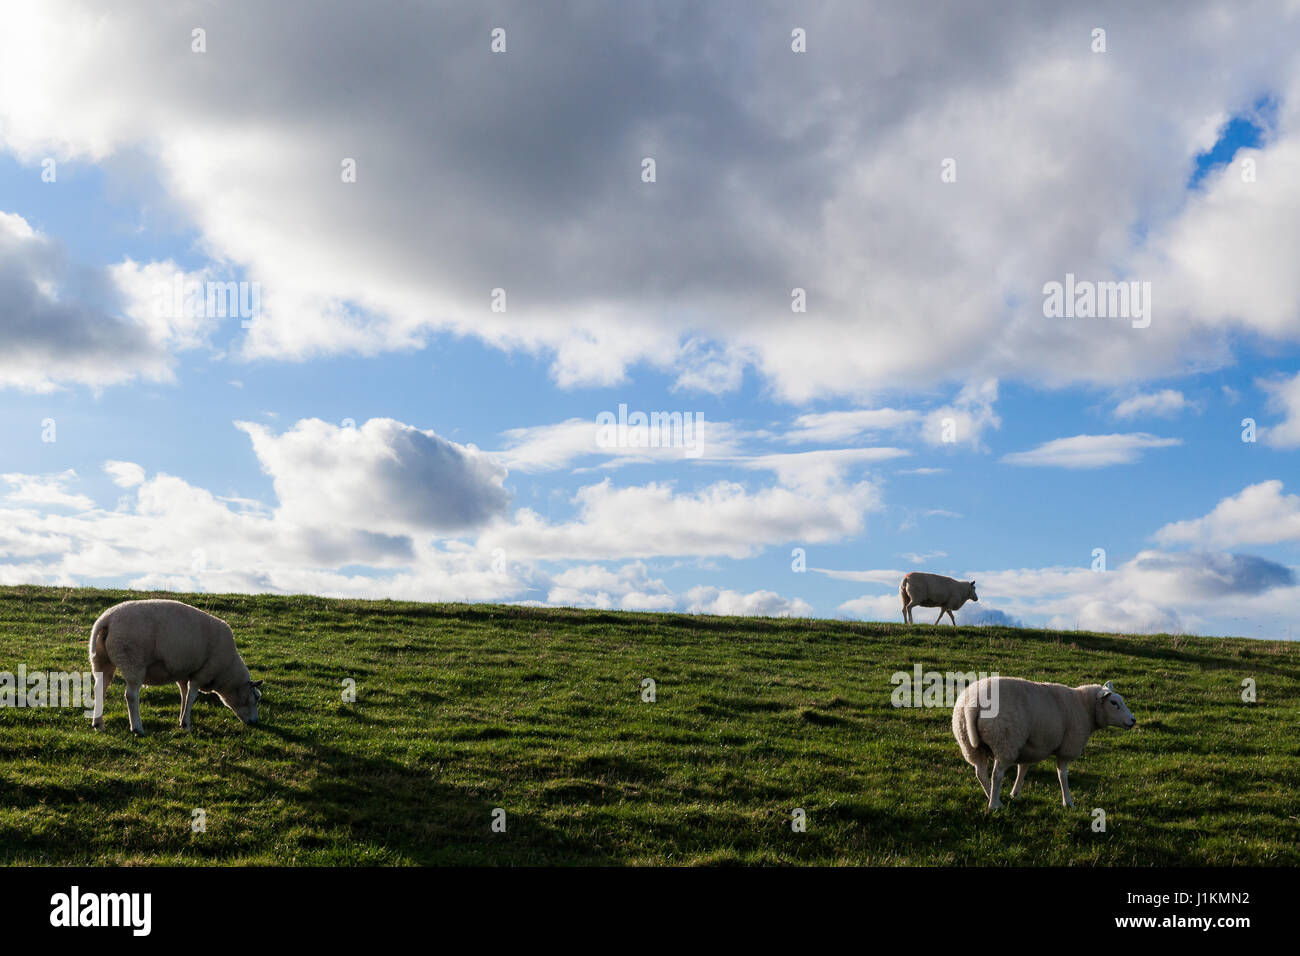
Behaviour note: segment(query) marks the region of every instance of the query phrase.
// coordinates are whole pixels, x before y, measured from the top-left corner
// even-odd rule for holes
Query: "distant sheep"
[[[1019,766],[1011,798],[1018,797],[1030,765],[1055,755],[1064,806],[1074,806],[1068,786],[1068,764],[1080,756],[1092,732],[1110,725],[1131,729],[1137,721],[1109,680],[1105,685],[1090,684],[1074,688],[1055,683],[1042,683],[1007,677],[987,677],[967,686],[957,700],[952,715],[952,731],[965,758],[971,764],[988,799],[989,811],[1002,807],[999,796],[1004,774],[1011,765]],[[988,767],[990,758],[993,762],[991,780]]]
[[[978,602],[974,581],[965,582],[941,575],[922,572],[909,572],[900,583],[900,594],[903,604],[903,618],[905,623],[913,623],[912,609],[916,606],[941,608],[935,623],[939,623],[946,612],[955,627],[955,621],[952,612],[960,608],[969,600]]]
[[[181,694],[180,727],[190,729],[192,705],[200,692],[214,693],[247,724],[257,723],[261,680],[254,681],[237,650],[232,631],[225,622],[194,607],[172,600],[137,600],[118,604],[102,613],[93,625],[88,651],[97,682],[92,727],[102,731],[105,693],[118,670],[126,682],[125,696],[132,731],[139,736],[144,733],[139,711],[139,687],[176,682]]]

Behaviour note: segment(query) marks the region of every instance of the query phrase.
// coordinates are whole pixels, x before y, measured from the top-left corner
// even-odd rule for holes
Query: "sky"
[[[899,578],[914,569],[976,581],[979,595],[958,621],[1088,630],[1300,638],[1300,5],[1283,3],[1005,4],[995,14],[966,3],[349,4],[331,1],[131,4],[0,1],[0,582],[900,620]]]

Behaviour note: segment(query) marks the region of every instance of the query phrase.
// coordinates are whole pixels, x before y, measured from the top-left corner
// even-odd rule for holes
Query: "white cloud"
[[[571,418],[560,423],[514,428],[503,432],[506,448],[491,454],[511,470],[533,473],[555,470],[585,459],[603,458],[606,466],[637,462],[672,462],[686,460],[725,460],[737,455],[744,433],[728,422],[695,418],[697,412],[677,410],[679,428],[660,427],[657,438],[648,427],[640,432],[629,428],[627,444],[618,443],[618,432],[612,432],[616,442],[602,441],[602,427],[596,420],[597,411],[590,419]],[[684,426],[686,413],[699,428]],[[600,409],[617,418],[617,409]],[[674,414],[664,409],[660,414]],[[605,437],[611,437],[607,428]]]
[[[1288,379],[1258,382],[1257,384],[1269,394],[1269,407],[1285,416],[1282,422],[1264,429],[1262,437],[1266,444],[1283,449],[1291,449],[1300,447],[1300,372],[1292,378]]]
[[[1050,629],[1095,631],[1128,633],[1182,633],[1186,629],[1179,615],[1173,609],[1157,607],[1149,602],[1134,598],[1122,598],[1118,600],[1105,600],[1089,601],[1080,605],[1073,615],[1065,614],[1053,615],[1046,624]]]
[[[356,428],[335,426],[317,419],[305,419],[277,437],[264,426],[245,421],[235,424],[249,435],[263,470],[272,476],[283,519],[307,527],[319,525],[370,530],[397,535],[421,532],[462,532],[482,526],[505,513],[510,498],[503,487],[506,470],[472,445],[462,445],[390,419],[376,418]]]
[[[120,487],[127,488],[138,486],[145,480],[146,473],[140,465],[130,462],[110,460],[104,463],[104,471],[109,474],[115,484]]]
[[[947,552],[939,550],[940,551],[921,552],[923,553],[909,552],[899,553],[898,556],[903,557],[911,564],[923,564],[935,558],[947,557]]]
[[[735,616],[795,617],[808,617],[812,615],[812,607],[806,601],[797,598],[789,599],[769,590],[762,590],[749,593],[706,586],[699,586],[689,590],[685,596],[687,613]]]
[[[770,471],[776,474],[781,483],[789,487],[812,492],[840,486],[854,466],[885,461],[907,456],[908,452],[902,449],[890,447],[832,449],[795,453],[779,453],[746,457],[738,456],[731,460],[745,469]]]
[[[808,569],[836,580],[843,580],[864,583],[873,583],[889,585],[897,588],[906,572],[901,570],[843,570],[819,568]]]
[[[157,319],[133,297],[144,279],[137,277],[128,290],[119,285],[122,267],[99,269],[74,266],[60,244],[32,228],[22,216],[0,212],[0,386],[47,393],[69,382],[99,387],[136,380],[171,381],[174,350],[194,346],[197,332],[179,334],[168,320]]]
[[[1199,518],[1170,523],[1159,529],[1153,536],[1158,543],[1165,545],[1186,544],[1205,547],[1234,547],[1300,541],[1300,496],[1283,494],[1283,483],[1279,480],[1270,480],[1248,486],[1236,495],[1221,500],[1209,514]]]
[[[567,568],[554,576],[546,600],[547,604],[564,606],[630,610],[672,610],[678,606],[678,599],[661,579],[651,578],[644,562],[632,562],[612,571],[600,565],[580,565]]]
[[[1295,570],[1256,556],[1218,552],[1141,552],[1132,559],[1101,573],[1084,567],[965,571],[958,577],[977,581],[981,601],[970,609],[970,621],[996,623],[1032,618],[1039,627],[1127,632],[1186,631],[1205,634],[1211,626],[1225,633],[1232,618],[1249,614],[1262,598],[1279,607],[1296,606],[1300,593]],[[886,569],[849,572],[822,572],[836,578],[890,586],[888,593],[862,596],[839,605],[842,615],[875,620],[897,620],[902,610],[896,587],[902,573]]]
[[[1002,422],[992,408],[998,396],[998,384],[995,379],[965,385],[952,404],[933,410],[926,415],[922,433],[923,440],[932,445],[957,444],[969,444],[978,448],[982,447],[982,435],[988,429],[998,429]]]
[[[669,556],[706,556],[751,557],[767,546],[788,542],[815,543],[838,540],[862,532],[866,513],[880,507],[877,489],[869,481],[810,493],[784,487],[770,487],[751,492],[736,482],[718,481],[693,493],[676,494],[670,484],[658,483],[618,488],[608,480],[581,488],[573,498],[579,512],[575,520],[551,525],[529,509],[519,509],[510,524],[491,527],[478,539],[487,546],[543,560],[599,560]]]
[[[1001,459],[1004,463],[1026,466],[1044,466],[1083,469],[1133,463],[1139,459],[1142,452],[1148,449],[1182,445],[1181,439],[1159,437],[1145,433],[1129,434],[1081,435],[1049,441],[1032,450],[1007,454]]]
[[[921,418],[920,413],[914,410],[887,408],[871,409],[853,409],[800,415],[795,420],[793,427],[786,431],[782,439],[789,443],[838,443],[863,436],[885,431],[895,431],[914,424]]]
[[[897,593],[890,595],[863,596],[844,602],[838,606],[837,611],[840,616],[864,620],[879,621],[902,620],[901,597]]]
[[[1158,417],[1171,418],[1191,405],[1181,392],[1173,389],[1164,389],[1157,392],[1138,394],[1124,400],[1117,405],[1114,411],[1115,418],[1128,419],[1140,417]]]
[[[83,510],[93,506],[93,500],[83,495],[71,494],[64,487],[77,478],[75,470],[69,469],[61,473],[45,475],[32,475],[16,473],[0,474],[0,479],[12,488],[4,495],[7,500],[20,503],[63,507]]]

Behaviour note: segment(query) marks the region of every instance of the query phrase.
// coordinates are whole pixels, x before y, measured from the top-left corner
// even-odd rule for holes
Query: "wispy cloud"
[[[1181,445],[1181,439],[1160,437],[1145,433],[1126,434],[1081,435],[1049,441],[1031,450],[1006,454],[1001,460],[1005,463],[1022,466],[1055,467],[1074,469],[1089,469],[1136,462],[1146,450]]]

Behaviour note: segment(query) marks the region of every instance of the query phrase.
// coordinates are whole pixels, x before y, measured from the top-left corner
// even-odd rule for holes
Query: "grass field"
[[[254,677],[266,679],[261,725],[247,729],[210,694],[199,698],[191,733],[178,730],[176,686],[145,688],[140,701],[148,737],[130,736],[120,678],[108,696],[107,733],[95,734],[79,709],[0,708],[0,860],[7,864],[976,864],[1300,864],[1300,645],[1260,641],[651,614],[235,595],[155,595],[181,598],[228,620]],[[927,670],[984,671],[1075,684],[1112,679],[1140,721],[1135,731],[1100,730],[1070,771],[1076,809],[1062,809],[1052,762],[1036,767],[1021,797],[990,818],[983,813],[983,794],[951,737],[949,708],[895,708],[891,675],[920,665]],[[0,671],[84,671],[89,625],[104,608],[140,593],[23,587],[0,589]],[[1242,703],[1241,683],[1256,680],[1258,702]],[[506,833],[491,832],[493,808],[505,809]],[[656,681],[657,701],[641,701],[644,677]],[[1091,809],[1106,810],[1106,831],[1093,832]],[[341,699],[344,678],[356,680],[356,703]],[[806,833],[790,827],[795,807],[806,810]],[[190,827],[195,808],[206,813],[206,833]]]

